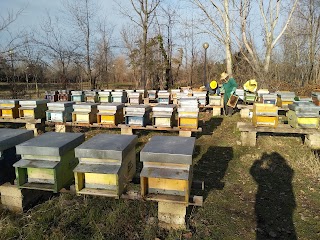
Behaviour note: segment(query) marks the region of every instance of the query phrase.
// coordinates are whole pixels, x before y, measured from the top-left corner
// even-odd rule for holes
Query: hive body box
[[[42,100],[23,100],[19,101],[20,106],[22,106],[19,109],[19,114],[20,118],[37,119],[41,119],[46,117],[47,103],[50,101],[46,99],[45,100],[41,99]]]
[[[76,191],[78,194],[101,195],[119,198],[125,190],[127,183],[131,181],[135,173],[136,169],[135,146],[137,142],[137,136],[133,135],[100,134],[99,134],[77,147],[75,151],[76,155],[79,159],[79,164],[74,170]]]
[[[125,124],[131,126],[129,125],[136,126],[145,126],[149,124],[151,120],[150,115],[152,109],[151,108],[149,105],[145,105],[141,104],[143,105],[139,105],[129,106],[125,107]]]
[[[277,92],[277,106],[282,107],[288,107],[288,105],[293,103],[295,97],[295,93],[294,92],[290,92],[284,91],[282,92]]]
[[[148,90],[147,93],[148,93],[148,97],[150,101],[155,101],[157,98],[157,90]]]
[[[128,102],[131,104],[141,104],[142,102],[142,93],[136,92],[129,92],[128,95]]]
[[[10,119],[19,118],[19,108],[20,106],[19,101],[21,101],[22,100],[14,99],[4,99],[0,100],[0,118],[5,118]]]
[[[198,104],[198,100],[194,97],[185,97],[180,99],[180,106],[178,109],[178,127],[182,128],[193,129],[197,129],[198,127],[199,109]]]
[[[0,130],[0,185],[6,182],[13,182],[15,178],[15,173],[14,169],[13,164],[18,161],[19,157],[16,155],[16,151],[15,146],[32,138],[33,138],[33,131],[28,130],[16,129],[9,129],[5,128]]]
[[[255,127],[260,126],[266,126],[277,127],[278,125],[278,107],[272,104],[255,103],[253,106],[253,115],[252,120],[253,124]]]
[[[256,93],[252,93],[247,91],[244,91],[244,102],[249,103],[254,103],[256,101],[257,97]]]
[[[71,98],[70,94],[71,96],[71,91],[65,90],[59,90],[58,93],[58,101],[70,101]]]
[[[160,127],[172,127],[174,124],[175,126],[175,121],[176,105],[172,104],[167,105],[161,104],[155,105],[157,106],[152,107],[152,114],[153,122],[153,126]]]
[[[238,98],[243,101],[244,101],[244,90],[242,89],[236,89],[235,94],[240,97]]]
[[[124,122],[124,116],[123,112],[124,104],[122,103],[103,103],[105,104],[98,105],[97,124],[107,124],[116,125],[120,124]]]
[[[209,105],[212,106],[221,106],[221,98],[222,100],[221,96],[213,95],[209,95]]]
[[[317,106],[320,106],[320,92],[312,92],[311,96],[312,98],[313,103]]]
[[[121,90],[116,90],[113,92],[111,92],[111,102],[120,103],[126,103],[127,101],[127,93],[125,91]]]
[[[145,146],[140,153],[140,159],[143,163],[143,168],[140,175],[141,181],[141,195],[151,200],[162,201],[170,201],[187,204],[189,203],[190,190],[192,181],[192,158],[195,142],[195,138],[191,137],[159,136],[154,136]]]
[[[193,96],[197,98],[197,99],[200,104],[200,105],[205,106],[207,103],[207,91],[193,91]]]
[[[293,104],[288,104],[289,110],[287,113],[288,120],[288,124],[294,128],[319,128],[319,115],[320,107],[313,104],[313,103],[306,101],[296,101],[298,102],[293,102]]]
[[[261,102],[265,104],[272,104],[276,105],[277,101],[277,95],[273,93],[271,94],[262,94],[261,98]]]
[[[53,102],[47,103],[48,110],[46,112],[46,120],[49,122],[68,122],[72,121],[73,104],[74,106],[75,102],[73,102],[67,101],[65,102]]]
[[[36,189],[50,191],[57,193],[63,188],[71,184],[73,180],[73,170],[78,163],[78,159],[75,157],[74,148],[80,145],[84,140],[84,134],[80,133],[61,133],[49,132],[16,146],[17,154],[21,154],[21,159],[13,165],[16,168],[17,184],[19,188]]]
[[[98,101],[101,103],[107,103],[111,102],[111,90],[106,90],[102,91],[99,91],[98,94]]]
[[[76,103],[80,102],[83,102],[84,100],[84,96],[83,91],[71,91],[71,101],[78,102]]]
[[[142,97],[143,99],[147,97],[147,91],[143,89],[136,89],[136,93],[137,92],[142,94]]]
[[[54,102],[58,101],[58,93],[60,92],[56,91],[45,91],[45,99],[49,100],[49,102]]]
[[[170,104],[171,100],[170,93],[168,91],[164,90],[160,90],[157,95],[158,99],[158,101],[157,99],[158,103],[165,104]]]
[[[94,103],[98,102],[98,95],[96,90],[87,90],[89,91],[85,91],[84,94],[84,100],[85,102]]]
[[[76,103],[78,104],[74,104],[73,107],[74,110],[72,114],[72,122],[79,123],[87,123],[91,124],[97,122],[97,114],[98,112],[97,107],[98,103]]]

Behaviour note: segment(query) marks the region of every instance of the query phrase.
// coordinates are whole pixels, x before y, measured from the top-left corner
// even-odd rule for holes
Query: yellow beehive
[[[277,127],[278,125],[278,116],[261,116],[253,115],[252,121],[254,126],[256,127],[261,126],[266,126]]]
[[[298,116],[296,112],[292,110],[287,111],[288,123],[291,127],[296,128],[313,128],[318,129],[319,127],[319,117],[306,117]]]
[[[97,107],[98,103],[80,103],[73,105],[74,111],[72,114],[72,122],[79,123],[84,123],[91,124],[96,122],[97,120],[97,111],[98,113]]]
[[[131,135],[103,134],[99,134],[79,146],[75,151],[76,155],[79,159],[79,165],[74,169],[76,192],[78,194],[99,195],[119,198],[125,190],[127,185],[132,179],[136,171],[136,159],[135,146],[137,142],[137,136]]]
[[[19,101],[19,103],[21,106],[19,109],[19,117],[22,118],[37,119],[41,119],[46,117],[47,103],[50,101],[46,99],[45,100],[41,99],[42,100],[25,100]]]
[[[19,116],[19,109],[20,105],[19,104],[19,100],[13,100],[10,99],[6,100],[0,100],[0,118],[7,118],[11,119],[18,118]]]
[[[116,125],[120,124],[124,122],[124,116],[123,112],[124,104],[120,103],[107,103],[99,105],[98,106],[97,123],[100,124],[107,124]]]
[[[253,124],[255,127],[260,126],[268,126],[277,127],[278,125],[278,107],[272,104],[255,103],[253,106],[253,116],[252,120]]]

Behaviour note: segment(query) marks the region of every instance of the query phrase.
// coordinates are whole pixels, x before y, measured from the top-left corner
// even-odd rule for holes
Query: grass
[[[236,122],[241,120],[238,114],[232,117],[218,118],[211,118],[209,113],[200,113],[206,125],[203,132],[197,134],[194,162],[194,179],[205,181],[204,202],[203,207],[192,207],[188,209],[187,223],[188,229],[183,231],[168,231],[159,228],[157,224],[157,204],[152,202],[124,200],[116,200],[100,197],[76,196],[69,194],[60,194],[45,202],[41,203],[24,213],[16,215],[0,208],[0,239],[157,239],[294,239],[320,239],[320,195],[319,188],[320,180],[319,157],[303,144],[301,138],[296,136],[276,136],[262,135],[258,137],[257,147],[240,147],[239,133],[236,128]],[[150,137],[160,134],[165,135],[174,135],[178,133],[146,132],[140,131],[137,152],[137,161],[139,161],[139,152]],[[88,129],[85,133],[87,139],[99,133],[120,133],[116,130],[112,131],[100,129]],[[143,166],[139,162],[137,173]],[[83,131],[81,128],[73,131]]]

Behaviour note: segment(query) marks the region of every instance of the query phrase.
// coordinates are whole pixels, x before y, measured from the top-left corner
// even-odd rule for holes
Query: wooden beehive
[[[281,92],[277,92],[277,102],[276,104],[277,106],[285,108],[289,106],[288,105],[293,103],[295,97],[295,93],[294,92],[282,91]]]
[[[99,91],[98,94],[98,101],[101,103],[107,103],[111,102],[111,90],[106,90],[102,91]]]
[[[142,93],[136,92],[129,92],[128,95],[128,103],[131,104],[141,104],[142,102]]]
[[[277,95],[275,94],[263,94],[261,97],[261,102],[265,104],[272,104],[276,105],[277,99]]]
[[[313,92],[312,91],[311,99],[312,97],[312,101],[316,106],[320,106],[320,92],[315,92],[317,91]]]
[[[158,127],[172,127],[176,124],[175,123],[176,105],[172,104],[164,105],[166,104],[159,104],[153,107],[152,108],[152,112],[153,126]]]
[[[19,160],[19,156],[16,155],[16,151],[15,146],[30,139],[34,137],[33,131],[20,129],[12,129],[4,128],[0,130],[0,185],[6,182],[13,182],[15,178],[15,172],[13,164]]]
[[[129,126],[144,126],[148,125],[151,121],[151,117],[150,115],[152,108],[148,105],[140,104],[142,105],[136,105],[128,106],[124,108],[125,116],[125,124]]]
[[[78,163],[78,159],[75,157],[74,148],[80,145],[84,140],[84,134],[80,133],[63,133],[49,132],[41,135],[41,136],[34,138],[16,146],[17,154],[21,154],[21,159],[13,165],[16,168],[17,184],[19,188],[35,189],[49,191],[57,193],[63,188],[73,183],[73,170]]]
[[[5,118],[10,119],[19,118],[19,108],[20,106],[19,101],[21,100],[17,99],[1,99],[0,102],[0,118]]]
[[[98,95],[96,90],[87,90],[89,91],[84,91],[84,100],[85,102],[94,103],[98,102]]]
[[[287,112],[288,122],[289,125],[295,128],[315,128],[315,129],[319,128],[319,115],[320,107],[315,105],[311,102],[305,101],[296,101],[292,103],[294,104],[289,104],[288,109],[289,107],[289,111]]]
[[[83,91],[71,91],[71,101],[78,102],[76,103],[83,102],[84,102],[84,96]]]
[[[253,124],[255,127],[260,126],[264,126],[277,127],[278,125],[278,107],[272,104],[254,103],[253,108],[253,115],[252,120]]]
[[[111,92],[111,102],[120,103],[126,103],[127,101],[127,93],[125,91],[121,90],[116,90],[113,92]]]
[[[124,104],[122,103],[103,103],[105,104],[98,105],[97,122],[99,124],[107,124],[116,125],[120,124],[124,122],[124,116],[123,112]]]
[[[74,104],[73,107],[74,110],[72,114],[72,122],[79,123],[85,123],[89,124],[96,123],[97,121],[97,114],[98,112],[97,107],[98,103],[76,103],[78,104]]]
[[[244,94],[244,102],[249,103],[253,103],[257,100],[257,96],[256,93],[253,93],[245,91]]]
[[[221,96],[213,95],[209,95],[209,105],[212,106],[219,106],[223,105],[221,103],[222,99]]]
[[[178,109],[178,127],[182,128],[191,129],[196,129],[198,128],[199,114],[198,100],[194,97],[185,97],[180,99],[180,106]]]
[[[157,99],[158,103],[163,104],[170,104],[171,100],[171,95],[168,91],[164,90],[159,90],[161,91],[158,91],[157,97],[158,97]]]
[[[80,194],[99,195],[119,198],[125,190],[127,185],[132,179],[136,170],[136,159],[135,146],[137,142],[137,136],[133,135],[100,134],[98,134],[75,149],[76,155],[79,159],[79,164],[74,170],[76,192]]]
[[[55,102],[47,103],[48,109],[46,112],[46,120],[49,122],[71,122],[72,120],[73,104],[74,106],[75,102],[65,101],[67,102]]]
[[[192,180],[192,159],[195,143],[195,138],[191,137],[161,136],[154,136],[145,146],[140,153],[140,159],[143,163],[143,167],[140,174],[141,182],[141,195],[147,199],[159,201],[171,201],[188,204],[189,201],[190,191]]]
[[[193,91],[193,93],[192,93],[194,97],[196,97],[200,105],[205,106],[207,103],[207,91],[202,91],[198,90],[200,91]]]
[[[155,101],[157,98],[157,90],[148,90],[147,92],[149,100],[151,101]]]
[[[55,102],[58,101],[58,93],[60,92],[56,91],[52,91],[53,90],[49,91],[45,91],[45,99],[48,99],[50,103],[51,102]]]
[[[46,99],[45,100],[41,99],[42,100],[23,100],[19,101],[20,106],[22,106],[19,109],[19,114],[20,118],[37,119],[41,119],[46,117],[47,103],[50,101]]]
[[[71,91],[65,90],[59,90],[58,97],[58,101],[70,101],[71,97]]]

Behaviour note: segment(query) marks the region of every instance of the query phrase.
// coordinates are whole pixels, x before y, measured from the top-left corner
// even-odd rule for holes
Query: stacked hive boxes
[[[253,124],[255,127],[260,126],[266,126],[277,127],[278,125],[278,107],[272,104],[255,103],[253,106],[253,119],[252,117]]]
[[[261,97],[261,102],[265,104],[272,104],[276,105],[277,99],[277,94],[273,93],[269,94],[263,94]]]
[[[129,104],[141,104],[142,102],[142,93],[136,92],[132,92],[128,93],[128,100]]]
[[[257,91],[258,101],[258,102],[262,102],[262,96],[266,94],[269,94],[269,90],[267,89],[260,89]]]
[[[7,118],[11,119],[18,118],[19,116],[19,106],[20,108],[19,101],[21,100],[13,99],[10,99],[6,100],[0,100],[0,118]]]
[[[213,95],[209,95],[209,105],[212,106],[221,106],[221,96]]]
[[[73,180],[73,170],[78,163],[78,159],[75,157],[74,148],[80,145],[84,140],[84,134],[80,133],[61,133],[49,132],[18,145],[16,147],[17,154],[21,154],[21,159],[13,165],[16,169],[17,183],[18,187],[21,188],[36,189],[50,191],[57,193],[63,188],[71,184]]]
[[[58,93],[58,101],[70,101],[71,97],[71,95],[70,97],[71,92],[67,90],[59,90]]]
[[[19,101],[20,106],[22,106],[19,109],[19,114],[20,118],[37,119],[41,119],[46,117],[47,104],[49,101],[50,100],[46,100],[40,99],[42,100],[23,100]]]
[[[148,90],[147,92],[149,100],[150,101],[156,101],[157,97],[157,91],[155,90]]]
[[[125,124],[131,126],[129,125],[136,126],[143,126],[143,127],[149,124],[151,120],[150,115],[152,108],[151,110],[151,106],[147,105],[132,105],[134,106],[129,106],[125,107]]]
[[[244,97],[245,94],[243,89],[236,89],[235,94],[240,97],[238,98],[243,101],[244,101],[244,99],[245,95]]]
[[[16,151],[15,146],[32,138],[33,138],[33,131],[18,129],[9,129],[3,128],[5,129],[0,129],[0,185],[6,182],[13,182],[15,178],[15,173],[14,169],[13,164],[19,160],[18,156],[16,155]]]
[[[143,89],[138,89],[135,91],[142,94],[142,97],[143,99],[147,97],[147,91]]]
[[[111,102],[111,90],[106,90],[102,91],[99,91],[98,94],[98,101],[101,103],[107,103]]]
[[[127,93],[125,91],[121,90],[116,90],[113,92],[111,92],[111,102],[122,103],[126,103],[127,101]]]
[[[196,97],[200,105],[205,106],[207,103],[207,91],[193,91],[193,96]]]
[[[198,100],[194,97],[185,97],[180,99],[180,106],[178,109],[178,127],[183,128],[193,129],[197,129],[198,128],[199,108]]]
[[[288,92],[285,91],[281,92],[276,92],[277,94],[277,106],[285,108],[289,106],[288,105],[293,103],[295,97],[295,93],[293,92]]]
[[[84,92],[84,100],[85,102],[94,103],[98,102],[98,94],[96,90],[88,90]]]
[[[81,123],[89,123],[91,124],[96,122],[97,118],[97,111],[98,113],[97,107],[98,103],[77,103],[79,104],[74,104],[73,107],[74,110],[72,114],[72,122]]]
[[[53,102],[47,103],[48,110],[46,112],[46,120],[49,122],[68,122],[72,121],[72,118],[73,106],[75,102],[65,101],[67,102]]]
[[[84,100],[84,98],[83,91],[71,91],[71,101],[78,102],[83,102]]]
[[[172,104],[165,105],[163,104],[159,104],[151,108],[153,113],[152,115],[153,121],[153,126],[160,127],[171,127],[173,126],[175,121],[176,105]]]
[[[246,91],[244,93],[244,102],[249,103],[254,103],[256,101],[257,97],[256,93],[253,93]]]
[[[177,93],[180,93],[180,89],[171,89],[171,98],[173,102],[173,104],[177,104],[178,103],[177,98]]]
[[[119,198],[125,190],[127,183],[131,181],[136,171],[136,159],[135,146],[137,142],[137,136],[104,134],[99,134],[84,143],[76,148],[75,152],[80,161],[78,166],[74,170],[76,189],[77,193],[80,194],[101,195]]]
[[[164,90],[160,90],[159,92],[158,90],[158,103],[165,104],[170,104],[171,99],[170,97],[170,93],[168,91]]]
[[[188,138],[172,136],[154,136],[145,146],[140,153],[140,159],[143,163],[143,167],[140,175],[141,181],[141,195],[152,200],[164,201],[173,199],[177,202],[188,204],[189,201],[190,191],[192,180],[192,158],[195,142],[195,138],[191,137]]]
[[[320,107],[316,106],[312,103],[307,101],[306,102],[302,101],[297,101],[299,102],[293,102],[293,104],[289,104],[289,111],[287,112],[288,122],[292,127],[297,128],[319,128],[319,115]]]
[[[45,91],[45,99],[48,99],[49,101],[50,102],[54,102],[58,101],[58,91]]]
[[[123,108],[124,108],[124,104],[122,103],[107,103],[99,105],[98,106],[97,123],[100,124],[106,124],[117,125],[123,123],[124,119]]]

